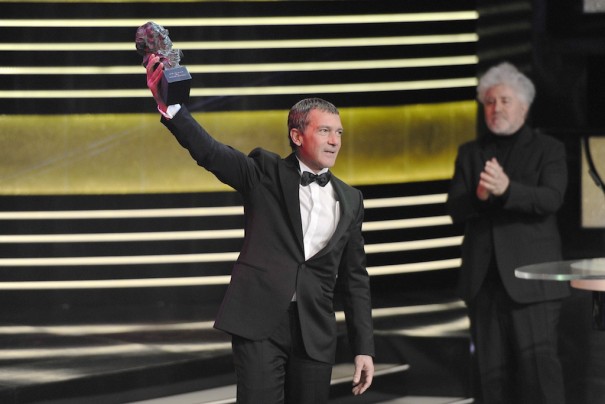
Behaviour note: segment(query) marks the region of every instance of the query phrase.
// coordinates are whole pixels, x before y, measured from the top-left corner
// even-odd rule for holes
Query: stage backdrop
[[[183,50],[182,62],[193,76],[189,108],[216,138],[247,153],[259,145],[285,156],[289,153],[286,122],[288,109],[302,97],[320,96],[340,107],[345,130],[342,153],[334,171],[350,184],[361,185],[448,179],[453,171],[453,162],[458,144],[475,137],[476,12],[472,0],[412,1],[400,2],[386,1],[240,2],[4,2],[0,29],[5,39],[0,47],[4,55],[0,76],[0,195],[24,195],[158,193],[212,191],[228,189],[195,165],[162,125],[145,84],[145,72],[134,46],[136,28],[152,20],[168,29],[174,48]]]

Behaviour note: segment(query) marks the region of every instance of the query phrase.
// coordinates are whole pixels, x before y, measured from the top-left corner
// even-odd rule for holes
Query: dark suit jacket
[[[343,304],[347,323],[349,340],[354,354],[374,355],[369,278],[365,265],[365,255],[361,227],[363,219],[363,202],[361,193],[332,175],[332,182],[340,207],[341,216],[334,234],[326,247],[307,261],[304,256],[299,196],[300,175],[297,160],[293,154],[284,159],[263,149],[255,149],[248,156],[213,139],[191,116],[184,106],[172,120],[161,120],[200,165],[216,175],[218,179],[234,188],[242,195],[245,213],[245,237],[242,249],[232,271],[231,281],[216,318],[215,327],[229,333],[253,340],[268,338],[285,314],[295,291],[305,348],[311,357],[319,361],[334,362],[337,334],[333,301],[337,280],[341,283],[344,297]]]
[[[505,289],[513,300],[520,303],[527,303],[562,298],[569,294],[567,282],[518,279],[513,272],[519,266],[561,260],[561,247],[555,214],[562,204],[567,184],[567,169],[565,149],[562,143],[525,126],[519,133],[503,169],[510,179],[510,185],[505,199],[493,198],[486,202],[479,201],[475,194],[480,174],[487,160],[493,157],[493,145],[486,137],[466,143],[459,148],[454,174],[448,194],[447,209],[454,222],[464,224],[465,228],[462,249],[462,265],[458,287],[459,296],[468,303],[476,295],[486,274],[493,249],[497,266]]]

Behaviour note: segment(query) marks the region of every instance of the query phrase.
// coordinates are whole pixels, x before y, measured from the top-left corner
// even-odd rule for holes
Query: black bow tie
[[[305,171],[301,175],[301,185],[306,186],[313,182],[317,182],[317,184],[323,187],[329,182],[332,174],[328,171],[318,175]]]

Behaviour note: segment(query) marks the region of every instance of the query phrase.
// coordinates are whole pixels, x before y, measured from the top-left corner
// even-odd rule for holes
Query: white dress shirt
[[[325,247],[332,236],[338,223],[340,216],[339,206],[334,189],[331,182],[322,187],[315,182],[313,182],[307,186],[299,185],[299,196],[304,245],[305,259],[307,260]],[[308,171],[312,173],[314,172],[299,160],[301,172]],[[328,171],[327,167],[319,173]]]
[[[331,181],[323,187],[314,182],[306,186],[299,185],[299,196],[304,245],[305,260],[309,259],[326,246],[333,234],[339,221],[340,215],[339,205]],[[301,174],[305,171],[315,173],[299,159]],[[291,300],[296,302],[296,292]],[[320,174],[329,170],[326,168],[319,173]]]

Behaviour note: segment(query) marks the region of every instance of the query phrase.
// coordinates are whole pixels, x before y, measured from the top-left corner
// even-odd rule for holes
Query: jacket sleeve
[[[349,341],[354,355],[375,355],[373,335],[372,306],[370,292],[370,279],[366,267],[366,258],[361,228],[363,220],[363,201],[362,194],[358,190],[359,200],[359,209],[356,216],[356,220],[352,223],[350,238],[344,250],[340,265],[338,280],[342,289],[343,297],[343,304]]]
[[[219,180],[240,192],[250,188],[258,181],[259,175],[254,161],[243,153],[214,139],[191,115],[184,105],[181,109],[170,121],[162,117],[161,122],[169,129],[183,148],[187,149],[193,159],[202,167],[213,173]]]

